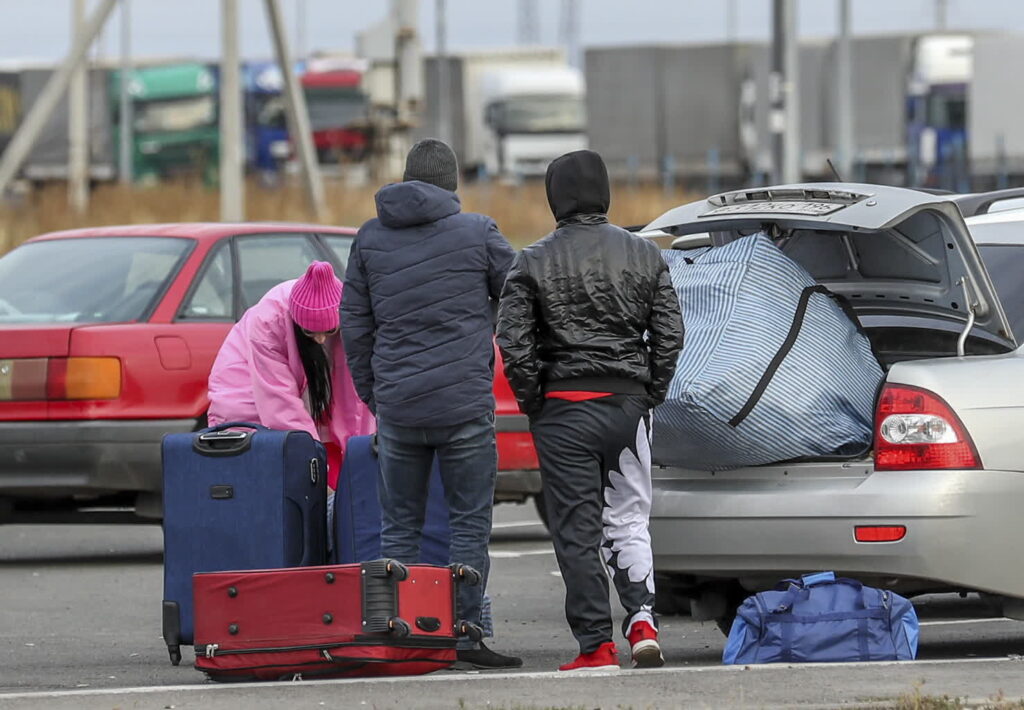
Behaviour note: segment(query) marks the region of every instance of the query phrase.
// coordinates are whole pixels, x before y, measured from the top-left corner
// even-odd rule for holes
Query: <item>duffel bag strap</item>
[[[802,327],[811,296],[817,293],[830,294],[827,288],[820,285],[806,287],[802,291],[787,336],[776,352],[757,384],[742,407],[728,423],[731,427],[736,428],[745,420],[758,402],[784,360],[796,342]]]
[[[823,584],[836,582],[835,572],[827,571],[808,575],[803,575],[801,578],[802,585],[808,587]]]
[[[836,585],[842,585],[855,588],[858,592],[856,596],[856,609],[861,610],[867,609],[863,596],[863,585],[860,581],[850,578],[836,577],[834,571],[826,571],[812,574],[804,575],[799,579],[788,578],[782,581],[775,588],[780,591],[787,591],[780,601],[770,612],[774,614],[789,612],[797,601],[806,600],[810,595],[810,589],[817,586]]]

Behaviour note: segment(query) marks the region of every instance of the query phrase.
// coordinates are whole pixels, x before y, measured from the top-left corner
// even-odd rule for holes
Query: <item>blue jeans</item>
[[[461,585],[458,594],[459,618],[479,625],[481,621],[481,598],[486,585],[490,564],[488,549],[492,523],[493,500],[497,465],[497,454],[493,412],[469,421],[449,427],[403,427],[378,418],[379,459],[381,472],[379,493],[382,509],[382,555],[408,564],[419,561],[421,534],[425,517],[428,483],[433,461],[436,454],[449,511],[451,532],[450,561],[471,565],[484,576],[480,586]],[[459,648],[472,648],[473,644],[466,639],[459,639]]]

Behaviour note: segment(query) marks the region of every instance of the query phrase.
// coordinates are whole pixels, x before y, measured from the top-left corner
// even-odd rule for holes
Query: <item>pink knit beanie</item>
[[[311,332],[329,332],[338,328],[340,320],[339,310],[341,300],[342,286],[330,263],[320,261],[312,263],[302,277],[297,280],[291,292],[289,306],[291,317],[299,327]]]

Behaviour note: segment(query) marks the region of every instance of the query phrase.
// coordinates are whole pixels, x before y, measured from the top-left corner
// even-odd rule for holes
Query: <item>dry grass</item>
[[[88,212],[75,215],[67,205],[66,190],[64,184],[52,184],[0,205],[0,254],[29,238],[45,232],[78,227],[165,222],[216,221],[219,213],[219,193],[196,182],[175,182],[152,187],[127,188],[114,184],[98,185],[93,192]],[[494,183],[465,185],[460,191],[465,210],[493,215],[504,234],[517,246],[528,245],[551,230],[554,226],[541,182],[533,182],[520,185]],[[251,181],[246,190],[246,216],[251,221],[275,220],[307,222],[314,221],[300,186],[294,183],[273,190]],[[629,187],[613,187],[612,222],[624,225],[645,223],[667,209],[694,198],[681,192],[667,195],[659,188],[651,186]],[[374,215],[373,187],[348,187],[338,181],[326,185],[328,212],[326,223],[357,226]]]

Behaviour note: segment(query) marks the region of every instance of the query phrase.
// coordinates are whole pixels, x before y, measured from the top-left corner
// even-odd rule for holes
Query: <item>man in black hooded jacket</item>
[[[559,668],[564,671],[618,668],[607,589],[606,565],[627,614],[622,629],[630,643],[633,666],[661,666],[664,661],[657,639],[652,558],[648,528],[651,499],[650,454],[650,409],[664,400],[684,338],[680,308],[664,261],[656,245],[608,223],[609,183],[604,163],[597,153],[577,150],[553,161],[546,174],[547,198],[558,225],[555,231],[520,253],[508,274],[499,305],[497,340],[504,358],[505,371],[522,410],[529,416],[542,473],[544,493],[556,554],[566,587],[566,617],[581,649],[579,658]]]

